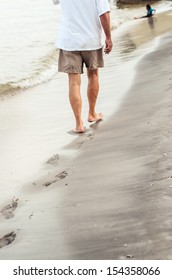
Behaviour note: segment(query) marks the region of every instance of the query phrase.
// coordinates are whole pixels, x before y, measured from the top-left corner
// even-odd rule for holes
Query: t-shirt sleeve
[[[95,0],[96,2],[98,14],[100,16],[105,13],[108,12],[110,12],[110,8],[108,0]]]

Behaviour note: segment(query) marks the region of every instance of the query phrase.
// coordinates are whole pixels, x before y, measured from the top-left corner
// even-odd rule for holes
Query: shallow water
[[[54,51],[54,43],[57,27],[58,14],[51,1],[41,0],[36,1],[32,0],[24,0],[26,1],[16,0],[12,1],[8,0],[4,1],[0,0],[1,21],[0,26],[0,44],[1,48],[0,57],[1,64],[0,65],[0,93],[9,91],[16,87],[28,87],[43,82],[52,76],[56,71],[56,54]]]

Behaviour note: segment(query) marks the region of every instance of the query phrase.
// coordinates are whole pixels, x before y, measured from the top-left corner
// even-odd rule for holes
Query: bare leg
[[[87,93],[89,105],[88,120],[90,122],[98,121],[102,120],[103,116],[101,113],[96,113],[95,110],[96,103],[99,90],[99,82],[98,73],[98,69],[94,70],[91,70],[87,69],[88,82],[88,86]]]
[[[79,133],[80,133],[84,132],[83,121],[82,123],[81,115],[82,105],[82,101],[81,97],[80,92],[81,79],[80,74],[75,74],[71,73],[73,74],[68,74],[69,80],[69,98],[72,109],[73,110],[76,122],[76,128],[72,131]]]

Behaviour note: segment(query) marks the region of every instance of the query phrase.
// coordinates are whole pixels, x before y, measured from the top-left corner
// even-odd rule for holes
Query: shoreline
[[[167,123],[170,116],[170,65],[166,65],[163,71],[164,62],[169,64],[170,58],[170,51],[171,35],[166,34],[161,41],[162,46],[146,55],[139,63],[133,83],[122,102],[119,110],[105,121],[91,126],[91,133],[77,137],[68,145],[66,150],[79,150],[77,157],[66,159],[65,166],[57,167],[56,165],[47,177],[22,187],[17,207],[6,207],[6,214],[10,208],[14,216],[4,220],[4,213],[1,217],[2,228],[1,237],[12,230],[16,233],[15,241],[9,246],[5,246],[0,249],[0,259],[125,259],[128,254],[134,259],[164,258],[170,259],[172,255],[170,247],[170,212],[171,208],[170,203],[170,155],[171,151],[170,142],[171,125]],[[42,185],[49,181],[53,182],[47,186]],[[146,81],[151,75],[151,83]],[[163,167],[166,161],[167,170]]]

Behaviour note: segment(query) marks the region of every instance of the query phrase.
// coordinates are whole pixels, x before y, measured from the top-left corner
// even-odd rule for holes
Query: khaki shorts
[[[78,73],[82,74],[83,72],[83,68],[84,64],[90,70],[94,70],[100,67],[102,67],[104,66],[103,55],[103,50],[102,48],[97,50],[83,51],[66,51],[61,49],[59,50],[58,69],[59,72],[72,73]]]

